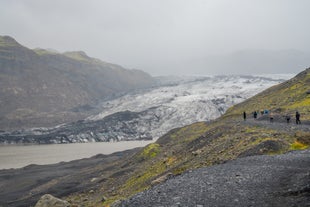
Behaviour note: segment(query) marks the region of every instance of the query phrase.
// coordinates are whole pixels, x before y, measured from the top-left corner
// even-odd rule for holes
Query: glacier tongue
[[[242,101],[273,85],[285,80],[282,79],[275,79],[264,77],[242,76],[216,76],[214,77],[190,77],[188,81],[183,79],[179,82],[174,79],[172,84],[168,84],[157,88],[134,94],[129,94],[113,100],[106,101],[101,104],[102,110],[100,114],[90,117],[86,120],[93,121],[100,120],[108,116],[117,112],[124,111],[138,112],[142,121],[141,125],[136,127],[140,131],[148,130],[152,137],[156,139],[171,129],[193,123],[199,121],[206,121],[214,119],[223,114],[229,107]],[[148,122],[148,126],[144,125]]]
[[[26,134],[23,132],[12,134],[0,134],[0,142],[9,143],[62,143],[85,142],[154,139],[158,138],[172,129],[200,121],[206,121],[214,119],[223,114],[229,107],[242,101],[284,80],[265,77],[241,76],[216,76],[214,77],[193,77],[178,79],[173,78],[171,82],[165,77],[165,85],[158,86],[154,88],[122,96],[112,100],[102,102],[100,105],[102,112],[96,115],[80,121],[51,128],[40,128],[28,130]]]

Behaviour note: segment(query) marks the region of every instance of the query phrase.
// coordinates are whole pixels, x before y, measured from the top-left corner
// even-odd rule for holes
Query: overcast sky
[[[22,44],[30,48],[52,48],[61,52],[77,50],[83,50],[90,56],[131,68],[141,69],[153,75],[186,74],[215,74],[238,73],[296,73],[310,66],[309,52],[310,44],[310,0],[86,0],[0,0],[0,35],[10,35]]]

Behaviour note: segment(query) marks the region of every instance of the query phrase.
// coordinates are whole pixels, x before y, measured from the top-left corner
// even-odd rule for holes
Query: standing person
[[[270,112],[269,114],[270,122],[273,123],[274,118],[272,113]]]
[[[300,118],[300,114],[297,110],[296,112],[296,116],[295,114],[296,118],[296,124],[301,124]]]
[[[257,117],[257,113],[258,112],[254,111],[254,119],[258,118]]]
[[[246,112],[244,110],[243,115],[244,121],[246,121]]]
[[[286,118],[287,123],[288,125],[290,121],[290,117],[291,118],[289,114],[286,114],[285,118]]]

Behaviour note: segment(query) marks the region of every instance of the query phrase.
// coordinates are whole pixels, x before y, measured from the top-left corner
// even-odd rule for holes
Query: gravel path
[[[228,162],[223,164],[191,171],[170,179],[166,182],[156,186],[148,190],[138,194],[118,205],[122,207],[135,207],[139,206],[148,207],[208,207],[263,206],[278,207],[306,206],[310,206],[310,149],[303,151],[295,151],[283,155],[271,156],[255,156],[243,158]]]
[[[248,125],[255,126],[259,126],[277,130],[281,131],[292,132],[296,131],[297,130],[310,132],[310,122],[308,121],[303,121],[302,124],[295,124],[294,119],[289,122],[291,123],[286,123],[286,121],[282,118],[281,120],[281,117],[276,117],[273,122],[271,122],[267,119],[269,118],[262,119],[258,119],[256,120],[252,119],[248,119],[245,121],[240,121],[237,123],[242,123]]]

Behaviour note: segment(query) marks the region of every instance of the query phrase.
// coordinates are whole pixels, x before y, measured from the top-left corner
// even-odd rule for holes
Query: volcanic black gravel
[[[269,156],[267,155],[242,158],[222,164],[187,172],[179,176],[173,178],[148,190],[138,194],[116,206],[125,207],[203,207],[215,207],[256,206],[285,207],[310,206],[310,150],[304,151],[294,151],[283,155]]]

